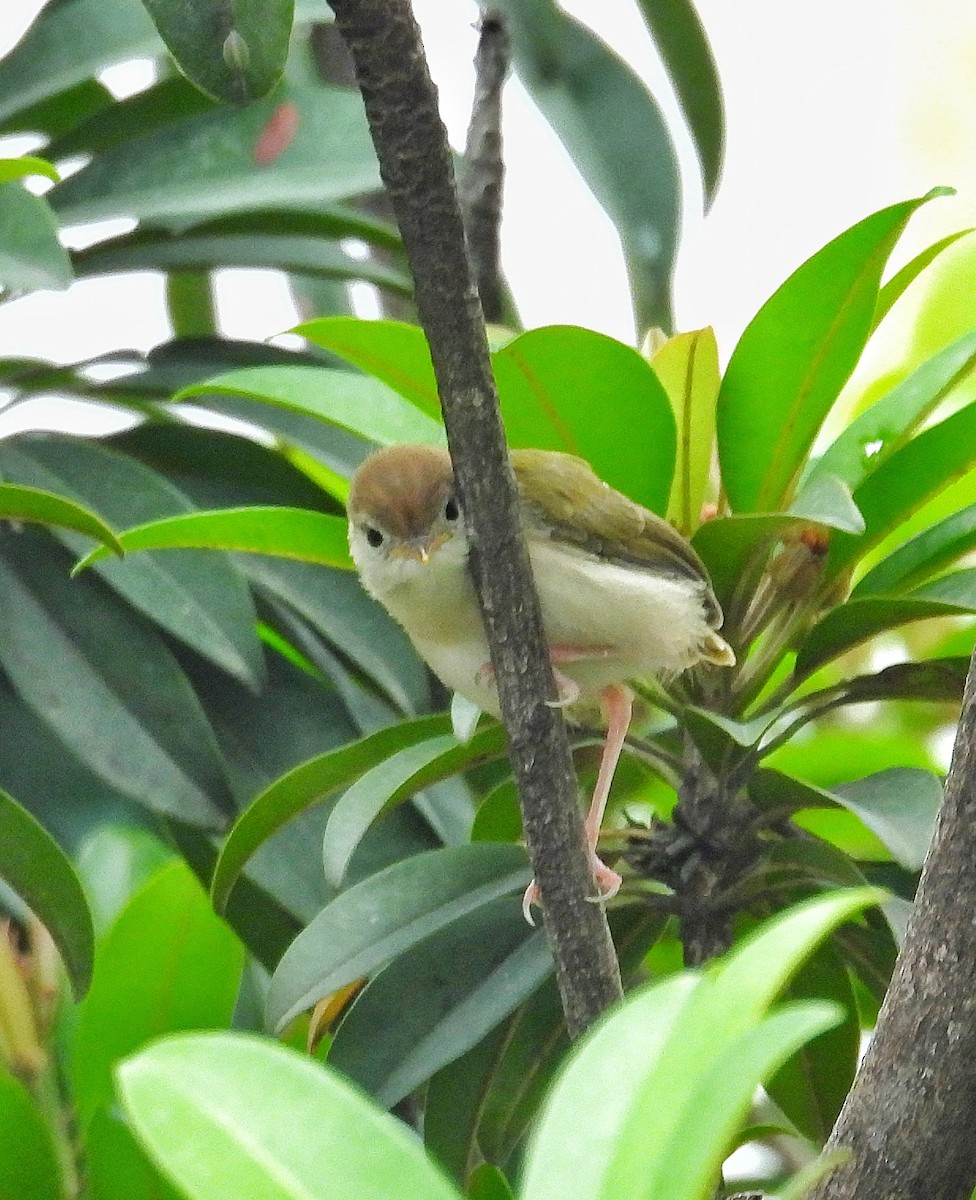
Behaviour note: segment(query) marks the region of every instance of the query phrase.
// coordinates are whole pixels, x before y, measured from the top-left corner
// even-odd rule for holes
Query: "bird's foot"
[[[588,902],[602,904],[612,899],[619,891],[623,881],[622,876],[604,863],[596,854],[592,852],[591,861],[593,877],[598,890],[597,895],[585,897]],[[541,890],[533,879],[523,894],[522,907],[523,915],[528,924],[534,927],[535,921],[532,912],[533,906],[542,907]]]
[[[580,696],[581,690],[578,684],[558,669],[553,662],[553,671],[557,689],[557,699],[545,702],[547,706],[554,708],[566,708],[576,703]],[[486,662],[476,671],[475,682],[477,686],[482,687],[494,684],[495,680],[495,674],[491,662]]]

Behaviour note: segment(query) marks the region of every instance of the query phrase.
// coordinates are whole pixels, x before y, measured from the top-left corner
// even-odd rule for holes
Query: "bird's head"
[[[403,584],[440,573],[437,569],[464,563],[468,551],[463,517],[456,493],[452,465],[447,449],[421,445],[399,445],[379,450],[364,462],[353,477],[348,502],[350,551],[365,585],[379,598]]]

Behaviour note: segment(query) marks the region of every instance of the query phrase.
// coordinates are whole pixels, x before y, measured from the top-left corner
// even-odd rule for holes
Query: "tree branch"
[[[469,252],[484,315],[489,322],[502,322],[504,309],[504,298],[500,272],[500,223],[504,172],[501,126],[501,94],[510,64],[510,42],[504,19],[500,13],[486,10],[481,19],[479,43],[475,60],[476,82],[460,180],[460,199]]]
[[[976,1182],[976,930],[973,902],[976,895],[976,654],[970,665],[948,779],[932,842],[921,877],[907,932],[868,1052],[825,1149],[850,1148],[854,1159],[823,1180],[812,1194],[814,1200],[969,1200]]]
[[[409,0],[330,0],[353,58],[382,174],[392,200],[414,278],[417,307],[429,343],[460,494],[471,532],[471,567],[484,618],[533,869],[544,899],[545,918],[570,1035],[580,1034],[621,994],[619,972],[603,910],[585,898],[593,888],[565,725],[560,713],[546,703],[556,692],[519,517],[517,493],[509,463],[490,364],[481,309],[468,262],[449,146]]]

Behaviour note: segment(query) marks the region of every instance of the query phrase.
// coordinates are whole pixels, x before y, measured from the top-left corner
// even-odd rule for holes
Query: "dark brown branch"
[[[469,252],[485,319],[494,323],[503,321],[504,301],[500,270],[500,224],[504,173],[501,125],[501,99],[503,86],[510,66],[510,43],[507,28],[501,14],[489,10],[482,16],[478,49],[475,59],[476,82],[472,112],[467,134],[463,168],[459,182],[460,198]]]
[[[330,0],[352,55],[383,177],[389,190],[413,274],[417,306],[430,346],[460,493],[472,534],[471,566],[484,617],[533,868],[545,902],[545,919],[570,1034],[582,1032],[621,994],[619,972],[603,910],[585,897],[593,889],[566,730],[561,714],[546,703],[556,692],[518,514],[518,505],[490,365],[481,309],[468,262],[450,152],[417,27],[408,0]]]
[[[945,794],[902,947],[870,1047],[826,1148],[852,1150],[853,1160],[826,1178],[811,1195],[817,1200],[968,1200],[976,1183],[976,899],[976,656],[971,661]]]

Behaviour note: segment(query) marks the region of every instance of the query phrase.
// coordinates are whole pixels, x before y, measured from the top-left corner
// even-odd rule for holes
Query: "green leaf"
[[[0,158],[0,184],[32,176],[42,176],[56,182],[60,179],[59,171],[53,165],[45,159],[29,155],[25,155],[17,158]]]
[[[671,403],[677,428],[677,447],[674,477],[666,516],[689,537],[701,523],[702,509],[708,487],[715,436],[715,417],[720,378],[717,344],[713,329],[708,328],[673,336],[652,356],[651,364]]]
[[[125,1121],[115,1102],[98,1109],[89,1124],[85,1138],[85,1171],[86,1183],[85,1200],[185,1200],[184,1196],[173,1189],[150,1160]]]
[[[630,996],[580,1042],[548,1098],[527,1153],[522,1194],[525,1200],[561,1195],[626,1200],[653,1195],[659,1200],[695,1200],[713,1185],[728,1144],[752,1101],[756,1084],[801,1044],[836,1020],[836,1008],[823,1004],[782,1007],[766,1016],[770,1004],[794,971],[831,929],[878,896],[864,889],[816,898],[770,921],[705,975],[686,971]]]
[[[850,534],[861,535],[865,530],[865,520],[854,500],[849,486],[837,476],[819,473],[816,478],[803,485],[790,506],[790,515]]]
[[[63,497],[41,489],[13,484],[0,484],[0,516],[58,526],[76,530],[100,541],[121,556],[124,552],[113,531],[95,513]]]
[[[959,656],[923,660],[916,662],[896,663],[873,674],[854,677],[844,683],[843,703],[859,703],[868,701],[900,699],[955,703],[961,703],[969,662],[968,658]]]
[[[349,90],[320,87],[284,88],[271,97],[239,110],[216,109],[185,118],[106,150],[50,192],[50,203],[66,225],[105,219],[122,214],[155,226],[184,228],[195,221],[233,212],[274,207],[315,207],[378,189],[380,179],[359,96]],[[254,158],[262,135],[282,104],[292,105],[298,114],[294,138],[273,163],[257,163]]]
[[[831,789],[836,801],[856,815],[883,841],[898,862],[909,870],[919,870],[923,865],[942,798],[942,787],[938,778],[930,772],[913,768],[897,767]]]
[[[90,903],[96,934],[100,938],[105,934],[133,895],[144,886],[155,873],[175,856],[175,850],[147,830],[106,820],[82,841],[76,854],[77,869]]]
[[[702,172],[706,212],[714,199],[720,177],[724,152],[725,130],[724,106],[719,76],[704,28],[691,0],[640,0],[639,7],[664,61],[694,142]]]
[[[944,251],[961,238],[973,232],[973,228],[952,233],[936,242],[918,254],[896,273],[880,290],[872,327],[877,328],[893,306],[920,274]]]
[[[860,1033],[856,1003],[850,979],[843,963],[830,945],[820,947],[796,972],[785,993],[786,998],[794,1000],[830,999],[844,1015],[844,1020],[798,1050],[776,1074],[765,1083],[765,1089],[799,1131],[820,1147],[824,1144],[831,1131],[853,1081],[858,1061]]]
[[[797,681],[811,674],[815,669],[878,634],[911,622],[937,617],[964,615],[974,610],[973,603],[959,604],[936,599],[885,597],[868,597],[849,601],[830,610],[811,630],[801,644],[794,668],[794,676]]]
[[[227,926],[213,913],[198,882],[183,862],[176,861],[162,868],[127,905],[97,952],[94,982],[79,1011],[71,1048],[71,1073],[80,1123],[84,1128],[99,1106],[112,1100],[112,1069],[118,1060],[163,1033],[213,1026],[222,1027],[231,1020],[238,991],[244,956],[243,947]]]
[[[467,1192],[468,1200],[515,1200],[515,1195],[510,1186],[506,1177],[500,1169],[492,1164],[486,1162],[480,1164],[472,1173]]]
[[[976,403],[972,403],[921,433],[884,461],[854,492],[855,502],[863,513],[866,529],[860,539],[842,534],[832,540],[830,555],[827,559],[827,575],[834,576],[852,565],[925,504],[976,466]]]
[[[33,195],[16,182],[0,184],[0,287],[18,292],[65,288],[72,282],[73,274],[68,254],[59,241],[58,223],[52,214],[47,199]]]
[[[532,930],[525,922],[518,899],[510,896],[483,905],[419,942],[380,971],[358,995],[335,1033],[328,1060],[387,1108],[394,1105],[448,1063],[470,1049],[511,1012],[552,973],[552,961],[543,930]]]
[[[506,0],[498,6],[509,20],[516,69],[538,107],[557,133],[585,182],[618,229],[627,266],[638,329],[671,328],[671,282],[679,224],[680,188],[676,157],[668,128],[656,103],[638,76],[587,27],[568,15],[551,0]]]
[[[264,96],[280,80],[288,52],[295,0],[238,0],[230,5],[224,0],[208,0],[188,6],[176,0],[143,0],[161,37],[183,73],[199,88],[214,99],[234,104],[244,104]]]
[[[370,768],[404,746],[447,731],[449,725],[443,716],[422,718],[381,730],[361,740],[318,756],[293,768],[259,794],[239,817],[226,838],[214,869],[211,891],[214,906],[219,912],[223,911],[236,881],[248,860],[262,844],[297,814],[341,787],[348,785]]]
[[[437,422],[441,421],[440,404],[428,345],[422,329],[418,326],[391,320],[366,321],[359,318],[342,316],[321,318],[298,325],[291,331],[334,353],[366,373],[383,382]]]
[[[428,1159],[413,1134],[402,1123],[382,1112],[338,1076],[307,1057],[259,1038],[227,1033],[191,1035],[163,1040],[119,1066],[118,1092],[142,1143],[189,1200],[240,1200],[244,1196],[264,1200],[335,1200],[350,1196],[396,1196],[400,1200],[461,1200],[458,1193]]]
[[[175,396],[178,400],[216,393],[236,394],[317,418],[383,445],[411,442],[443,445],[445,436],[443,425],[376,379],[350,372],[305,366],[254,367],[229,373],[184,389]]]
[[[0,1070],[0,1140],[5,1148],[0,1158],[0,1196],[5,1200],[56,1200],[64,1195],[62,1174],[52,1136],[37,1102],[22,1082],[4,1070]]]
[[[191,548],[257,553],[298,559],[344,569],[353,569],[348,550],[347,524],[343,519],[309,510],[278,506],[254,507],[188,513],[147,523],[121,532],[118,539],[125,551]],[[106,552],[96,549],[75,564],[72,574],[76,575],[105,557]]]
[[[649,363],[636,351],[602,334],[570,326],[550,326],[522,334],[491,355],[508,445],[566,451],[585,458],[602,480],[661,514],[667,507],[675,461],[675,423],[668,397]]]
[[[851,594],[852,598],[906,591],[925,581],[972,549],[976,546],[976,503],[948,516],[905,542],[871,569],[859,582]]]
[[[107,558],[96,567],[99,576],[135,608],[179,640],[256,691],[264,681],[264,661],[254,628],[256,619],[253,603],[242,574],[230,560],[216,554],[143,555],[123,562]],[[11,479],[56,493],[99,512],[114,525],[127,525],[193,509],[187,497],[159,474],[125,454],[85,439],[41,436],[20,438],[0,447],[0,470]],[[88,552],[89,542],[69,532],[57,536],[78,555]]]
[[[97,582],[69,580],[62,555],[40,535],[26,531],[3,538],[0,556],[0,607],[6,614],[7,637],[0,642],[0,660],[18,693],[78,756],[111,785],[149,808],[214,828],[223,822],[219,805],[230,801],[222,761],[210,728],[188,681],[161,640]]]
[[[264,268],[341,281],[364,281],[403,296],[412,295],[412,281],[406,273],[370,258],[357,258],[344,252],[337,244],[319,237],[288,235],[277,232],[240,234],[186,234],[177,238],[141,231],[136,234],[100,243],[74,256],[75,273],[80,278],[130,271],[163,270],[209,271],[223,267]],[[266,224],[274,231],[276,223],[269,217]]]
[[[0,121],[87,80],[114,63],[138,57],[155,57],[162,48],[143,6],[136,0],[120,0],[108,7],[102,0],[66,0],[58,5],[47,5],[18,44],[0,65]]]
[[[353,854],[371,824],[400,801],[429,786],[482,761],[504,754],[506,741],[504,727],[494,724],[477,733],[468,743],[461,743],[450,733],[400,749],[361,775],[335,804],[329,817],[323,844],[325,877],[337,887],[341,885]]]
[[[80,998],[87,990],[91,980],[94,940],[92,918],[78,877],[70,861],[48,832],[6,792],[0,790],[0,874],[26,902],[50,932],[65,962],[76,996]]]
[[[822,475],[836,475],[854,491],[893,454],[904,446],[914,433],[943,400],[972,370],[976,362],[976,331],[963,336],[917,368],[911,375],[851,422],[811,467],[806,479],[808,485]]]
[[[392,620],[381,606],[366,595],[357,576],[347,571],[323,570],[320,566],[264,556],[251,556],[244,560],[244,567],[250,580],[264,592],[271,594],[304,619],[372,679],[406,715],[414,715],[429,708],[429,686],[427,672],[400,626]]]
[[[787,501],[818,430],[856,364],[870,332],[882,271],[891,251],[911,215],[929,196],[888,207],[853,226],[800,266],[760,310],[740,338],[725,373],[718,401],[718,438],[723,484],[735,512],[773,511]]]
[[[531,877],[522,847],[483,844],[454,846],[410,857],[355,885],[327,906],[299,936],[282,959],[272,979],[267,1005],[268,1025],[279,1031],[295,1016],[339,988],[376,969],[431,934],[491,900],[526,887]]]
[[[0,121],[0,129],[4,134],[31,133],[56,140],[61,134],[112,106],[114,102],[113,94],[98,80],[90,78],[21,110],[4,121]],[[0,63],[0,79],[6,95],[6,67]],[[59,156],[53,152],[53,142],[49,142],[44,151],[52,160]]]

